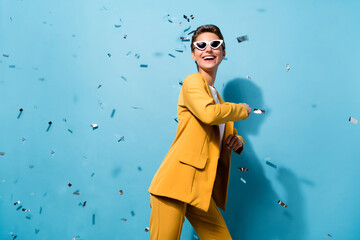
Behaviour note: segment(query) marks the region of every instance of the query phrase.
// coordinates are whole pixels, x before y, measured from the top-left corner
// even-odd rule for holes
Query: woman
[[[199,27],[194,33],[191,44],[192,56],[197,65],[198,72],[187,76],[183,82],[178,101],[178,116],[179,121],[175,139],[162,163],[154,177],[148,190],[150,194],[150,205],[152,209],[150,220],[150,240],[173,240],[180,239],[182,226],[186,216],[201,239],[217,239],[226,240],[232,238],[218,208],[225,210],[229,179],[231,149],[239,154],[243,151],[244,141],[233,126],[233,121],[246,119],[251,112],[251,108],[245,102],[240,104],[224,102],[215,89],[214,84],[218,67],[225,55],[225,43],[219,28],[214,25],[205,25]]]

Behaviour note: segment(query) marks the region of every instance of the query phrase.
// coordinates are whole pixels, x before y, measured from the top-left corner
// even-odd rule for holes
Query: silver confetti
[[[242,178],[240,178],[241,181],[245,184],[246,184],[246,180]]]
[[[290,69],[290,68],[289,64],[286,64],[286,68],[288,72]]]
[[[94,130],[98,128],[98,124],[94,123],[95,124],[91,124],[91,126],[93,129]]]
[[[358,124],[358,120],[352,117],[351,118],[350,116],[349,121],[355,124]]]
[[[254,108],[253,113],[258,114],[265,114],[265,110],[258,109]]]
[[[249,41],[248,35],[244,35],[244,36],[237,37],[237,40],[240,44],[240,42]]]

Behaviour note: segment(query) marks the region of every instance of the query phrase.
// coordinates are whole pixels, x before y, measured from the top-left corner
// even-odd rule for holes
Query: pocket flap
[[[181,159],[179,160],[180,162],[194,167],[198,169],[204,169],[206,165],[208,158],[208,156],[198,155],[191,154],[189,153],[185,153]]]

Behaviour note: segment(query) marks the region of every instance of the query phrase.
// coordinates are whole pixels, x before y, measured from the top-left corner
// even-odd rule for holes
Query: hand
[[[234,150],[235,151],[236,151],[244,145],[242,143],[236,135],[231,134],[227,137],[226,141],[226,145],[227,149],[231,149],[230,148]]]
[[[250,114],[252,111],[252,110],[249,106],[248,104],[244,103],[238,103],[246,107],[246,109],[248,113],[249,116]]]

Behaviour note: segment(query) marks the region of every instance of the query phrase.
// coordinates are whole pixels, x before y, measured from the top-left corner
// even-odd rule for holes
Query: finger
[[[236,145],[237,146],[233,148],[234,151],[238,151],[237,150],[242,147],[242,141],[241,143],[240,139]]]
[[[230,145],[229,143],[230,148],[233,148],[237,142],[238,140],[238,138],[236,136],[232,136],[234,137],[231,139]]]
[[[227,146],[230,142],[233,136],[231,133],[227,138],[226,142]]]

